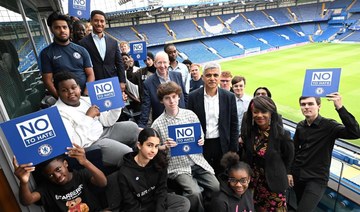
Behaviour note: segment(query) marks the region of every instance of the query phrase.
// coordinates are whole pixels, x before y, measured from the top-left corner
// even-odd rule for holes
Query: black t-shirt
[[[203,83],[204,84],[202,79],[200,77],[200,79],[196,81],[192,79],[190,81],[190,92],[198,88],[203,87]]]
[[[89,190],[91,175],[86,169],[83,169],[78,171],[75,170],[73,173],[73,177],[71,181],[64,185],[58,185],[47,181],[35,190],[41,194],[41,200],[46,210],[53,212],[57,211],[61,212],[70,210],[70,207],[74,208],[81,209],[88,207],[90,211],[100,211],[100,206],[98,202],[93,193]]]

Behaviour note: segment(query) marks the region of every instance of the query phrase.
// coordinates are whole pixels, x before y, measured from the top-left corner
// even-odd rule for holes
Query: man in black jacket
[[[99,10],[93,10],[91,13],[91,23],[93,27],[93,32],[80,40],[79,44],[86,48],[90,54],[93,65],[93,68],[95,76],[95,80],[98,80],[118,76],[121,86],[121,88],[124,92],[125,88],[126,80],[124,66],[122,60],[120,50],[117,41],[113,39],[108,35],[106,35],[104,31],[106,23],[106,18],[105,13]]]
[[[229,151],[236,152],[238,151],[238,139],[239,133],[237,112],[235,95],[225,90],[218,87],[221,72],[221,68],[219,64],[215,62],[210,62],[204,65],[203,79],[204,83],[204,87],[191,92],[189,95],[188,104],[188,109],[192,110],[198,117],[205,135],[205,143],[203,147],[203,153],[205,158],[214,169],[216,174],[222,173],[223,169],[220,165],[220,161],[223,155]]]
[[[327,96],[328,101],[332,101],[341,119],[343,124],[338,123],[334,120],[322,117],[319,113],[321,102],[320,98],[316,97],[300,97],[299,101],[302,112],[306,119],[298,123],[294,137],[295,151],[295,157],[292,168],[293,179],[289,179],[290,186],[294,186],[294,190],[297,197],[298,207],[297,212],[306,212],[313,211],[321,199],[326,189],[329,178],[329,172],[333,147],[337,138],[352,139],[360,138],[360,130],[359,125],[352,114],[350,114],[342,104],[341,94],[337,93],[333,93]]]

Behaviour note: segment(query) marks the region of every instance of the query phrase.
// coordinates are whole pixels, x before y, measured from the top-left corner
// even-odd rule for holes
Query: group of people
[[[264,87],[256,89],[252,98],[245,94],[246,80],[241,76],[232,76],[231,72],[223,71],[217,62],[209,62],[204,65],[202,75],[198,64],[183,64],[177,60],[178,51],[173,43],[165,45],[164,50],[156,54],[148,53],[144,68],[134,69],[135,64],[128,56],[125,42],[120,50],[118,43],[104,32],[106,17],[102,11],[94,10],[91,14],[92,33],[83,37],[73,36],[79,45],[70,41],[69,17],[56,13],[49,15],[48,24],[54,36],[54,42],[42,51],[40,68],[44,83],[51,95],[58,99],[56,104],[73,145],[68,148],[67,156],[75,159],[86,169],[78,171],[69,171],[69,166],[65,157],[58,157],[44,163],[37,167],[49,180],[32,191],[29,187],[29,176],[36,168],[31,164],[18,164],[15,157],[13,161],[16,176],[20,181],[20,201],[27,206],[41,200],[46,209],[53,211],[68,211],[72,206],[85,207],[89,211],[103,210],[92,193],[90,184],[100,187],[107,186],[107,177],[87,158],[85,153],[95,149],[101,149],[103,165],[119,167],[117,179],[121,198],[120,211],[259,211],[287,211],[286,191],[292,186],[297,196],[297,211],[313,211],[324,194],[329,175],[332,148],[336,138],[356,139],[360,137],[360,131],[358,123],[342,104],[342,96],[338,93],[329,94],[326,99],[333,102],[343,124],[319,115],[320,97],[300,97],[299,104],[305,119],[298,124],[293,140],[283,126],[282,118],[268,88]],[[125,109],[115,109],[103,112],[95,105],[91,105],[85,82],[118,76],[125,102],[128,98],[139,105],[129,108],[140,112],[139,117],[131,121],[118,121]],[[201,123],[201,137],[196,143],[203,148],[203,153],[178,156],[171,156],[171,150],[178,144],[169,136],[168,125]],[[180,192],[170,194],[166,184],[171,181],[180,188]],[[130,85],[137,88],[137,93],[132,89]]]

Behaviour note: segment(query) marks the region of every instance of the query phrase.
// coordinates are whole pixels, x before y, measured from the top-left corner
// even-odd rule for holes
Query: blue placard
[[[113,78],[109,78],[92,82],[87,82],[86,84],[91,102],[92,105],[97,105],[99,108],[100,112],[101,112],[113,109],[120,108],[124,107],[124,103],[118,77],[111,77]]]
[[[19,164],[23,164],[32,162],[34,165],[50,159],[62,154],[67,151],[65,147],[71,147],[72,145],[65,128],[58,110],[57,107],[52,107],[20,117],[11,120],[0,124],[2,130],[5,135],[10,146]]]
[[[90,0],[69,0],[68,3],[68,7],[69,15],[77,17],[81,19],[89,19],[90,17]]]
[[[168,126],[168,133],[170,138],[177,142],[177,146],[171,148],[171,156],[176,156],[202,153],[203,151],[202,146],[198,146],[198,141],[201,137],[201,127],[200,123],[193,123],[189,124],[175,125]]]
[[[315,97],[324,97],[329,94],[334,92],[338,92],[339,86],[341,69],[339,68],[331,68],[327,69],[310,69],[306,70],[306,72],[303,89],[302,96]]]
[[[147,50],[146,43],[145,41],[142,41],[138,42],[134,42],[130,43],[130,53],[129,53],[135,61],[142,60],[146,60],[147,56]]]

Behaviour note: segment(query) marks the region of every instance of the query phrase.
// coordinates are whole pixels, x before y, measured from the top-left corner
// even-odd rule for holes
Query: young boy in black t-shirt
[[[70,172],[68,169],[68,163],[63,156],[57,157],[42,163],[37,166],[47,180],[33,191],[30,190],[29,185],[30,173],[34,171],[35,167],[31,163],[19,165],[15,157],[13,159],[14,173],[20,181],[19,194],[21,203],[24,205],[29,205],[41,200],[44,206],[47,211],[66,211],[76,209],[83,212],[82,208],[86,211],[99,211],[100,207],[94,195],[89,190],[89,185],[92,184],[96,186],[103,187],[107,186],[107,180],[104,174],[88,160],[85,155],[85,150],[74,143],[74,147],[68,147],[67,155],[72,158],[74,158],[86,169]]]

